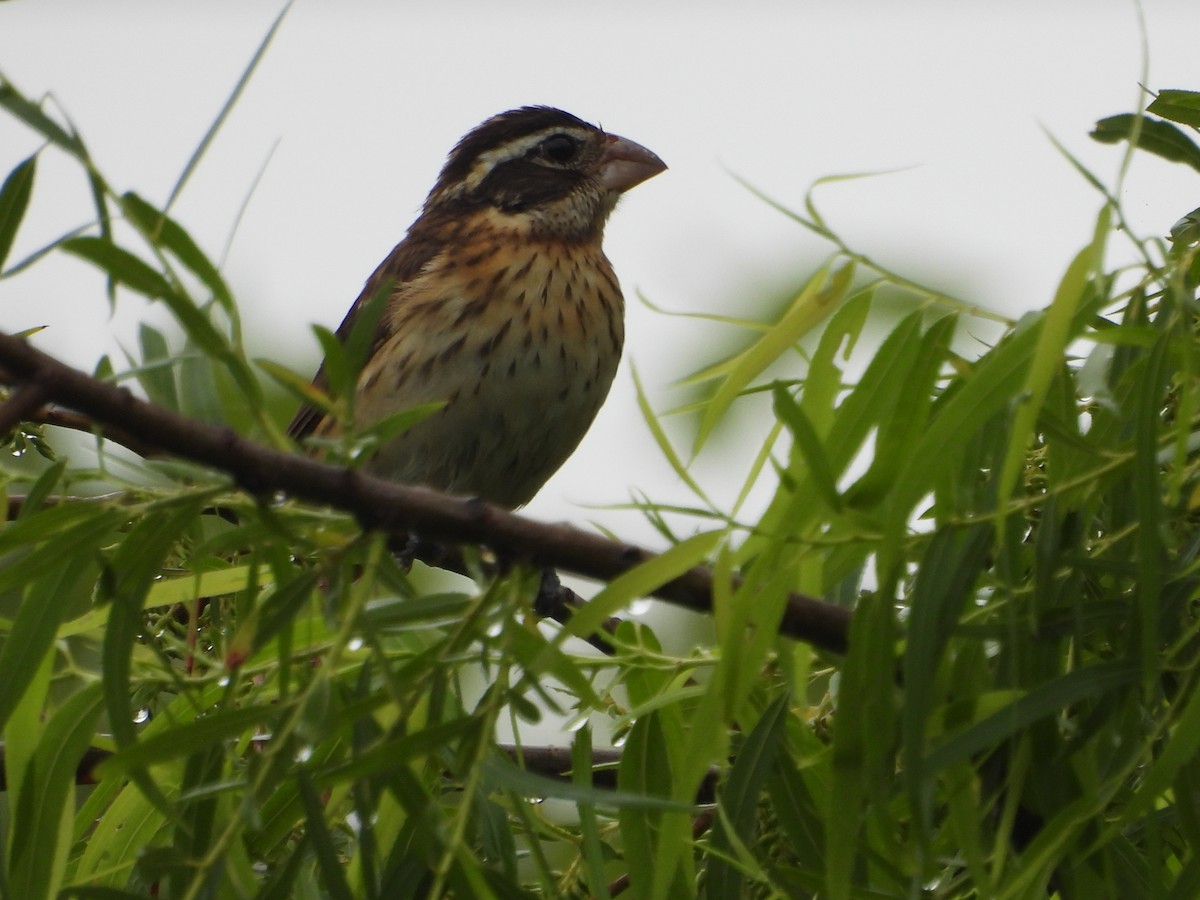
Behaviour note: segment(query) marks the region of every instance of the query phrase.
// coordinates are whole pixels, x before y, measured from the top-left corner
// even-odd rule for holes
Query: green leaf
[[[347,398],[351,396],[354,385],[352,381],[353,374],[343,345],[336,335],[328,329],[319,325],[313,325],[312,330],[321,346],[323,357],[322,368],[333,395],[340,398]]]
[[[590,787],[581,787],[571,782],[551,778],[517,767],[505,755],[493,754],[483,761],[480,772],[488,782],[496,787],[528,798],[551,798],[567,800],[576,803],[588,803],[600,808],[609,809],[663,812],[689,812],[693,808],[689,805],[677,803],[655,791],[647,792],[622,788],[616,791]]]
[[[199,503],[190,501],[146,516],[129,532],[110,561],[108,581],[111,609],[102,648],[103,680],[109,724],[118,748],[122,749],[136,744],[135,711],[131,704],[132,690],[132,654],[143,628],[142,613],[145,597],[153,581],[162,569],[164,557],[183,529],[191,524],[199,511]],[[175,815],[166,797],[145,768],[131,770],[130,776],[147,798],[169,819]]]
[[[611,900],[604,865],[604,855],[594,805],[586,802],[579,802],[578,807],[580,833],[582,840],[582,853],[587,875],[587,886],[592,897],[602,900]],[[576,734],[572,743],[572,782],[582,789],[590,788],[592,779],[592,733],[589,725],[584,725]]]
[[[930,461],[952,458],[974,439],[986,422],[1014,401],[1025,379],[1041,330],[1026,320],[958,381],[953,392],[944,394],[932,411],[931,418],[898,474],[887,505],[889,541],[896,541],[903,534],[913,507],[930,489],[940,469]],[[885,565],[892,564],[891,544],[882,548],[887,558]],[[1035,317],[1033,323],[1041,324]]]
[[[190,234],[177,222],[133,192],[127,192],[121,198],[121,206],[126,215],[150,242],[169,251],[200,280],[213,294],[218,303],[227,310],[232,310],[234,305],[229,289],[217,268],[195,243]]]
[[[288,707],[282,705],[269,708],[250,706],[251,707],[225,709],[209,712],[190,722],[176,724],[168,730],[143,738],[123,748],[100,763],[96,769],[96,774],[103,778],[120,778],[140,769],[199,751],[211,745],[251,732],[257,727],[264,726]]]
[[[741,353],[705,408],[693,447],[693,455],[699,452],[714,428],[732,403],[750,383],[791,348],[845,298],[853,278],[853,264],[846,264],[826,280],[828,269],[823,268],[811,278],[797,294],[788,309],[776,324]]]
[[[31,519],[42,510],[43,506],[52,495],[64,475],[66,467],[66,461],[59,461],[49,466],[39,476],[27,491],[19,515],[19,520]],[[38,524],[45,523],[47,519],[42,519],[31,528],[27,526],[15,537],[11,534],[4,534],[0,540],[0,544],[18,541],[29,541],[37,534],[29,535],[29,531],[36,529]],[[74,513],[60,514],[67,518],[74,518]]]
[[[61,249],[88,261],[102,270],[116,282],[130,289],[153,299],[164,298],[172,293],[172,288],[160,273],[132,253],[101,237],[86,236],[67,239],[61,243]]]
[[[1161,534],[1164,512],[1162,499],[1161,468],[1158,459],[1165,393],[1172,374],[1171,333],[1165,330],[1160,340],[1148,356],[1145,366],[1138,374],[1134,407],[1134,438],[1135,456],[1132,475],[1133,499],[1137,513],[1138,528],[1136,534],[1138,578],[1135,591],[1142,659],[1148,688],[1157,677],[1156,670],[1161,640],[1159,618],[1164,571],[1167,566],[1167,553]]]
[[[14,241],[18,229],[27,209],[35,177],[37,157],[32,155],[14,168],[0,187],[0,271],[2,271]]]
[[[74,811],[74,785],[76,769],[93,737],[96,723],[103,706],[102,686],[94,682],[70,696],[48,721],[25,778],[13,812],[9,888],[11,897],[53,897],[64,879],[69,844],[65,840]]]
[[[232,91],[185,166],[172,190],[165,207],[168,211],[171,208],[215,137],[233,109],[260,62],[291,6],[291,2],[287,2],[276,17],[256,49],[255,53],[241,74]]]
[[[436,401],[415,406],[384,417],[357,433],[360,438],[369,439],[376,445],[382,445],[446,407],[446,401]]]
[[[713,836],[713,848],[718,853],[711,858],[708,868],[708,897],[742,897],[742,877],[740,871],[722,857],[733,856],[733,843],[729,832],[731,827],[738,841],[751,848],[756,842],[759,797],[785,743],[785,725],[789,714],[790,696],[782,693],[767,707],[740,749],[720,793],[720,803],[725,813]]]
[[[86,162],[87,158],[81,141],[78,136],[69,133],[46,115],[39,105],[34,103],[23,96],[8,82],[0,78],[0,106],[45,138],[78,159]]]
[[[1160,91],[1154,101],[1147,107],[1147,111],[1172,121],[1195,128],[1200,128],[1200,92],[1174,89],[1165,89]]]
[[[1156,807],[1170,789],[1181,769],[1195,758],[1200,749],[1200,691],[1193,690],[1175,722],[1169,740],[1161,747],[1153,764],[1142,776],[1136,786],[1136,794],[1124,808],[1112,827],[1117,827],[1118,823],[1131,823]],[[1190,798],[1177,798],[1175,802],[1186,803]]]
[[[807,473],[817,490],[819,496],[832,511],[841,512],[842,504],[832,467],[816,431],[801,407],[782,385],[776,385],[773,390],[774,406],[777,417],[785,423],[793,437],[795,450],[807,466]]]
[[[296,776],[306,815],[306,835],[312,843],[322,875],[325,888],[329,895],[337,900],[353,900],[353,895],[348,884],[331,834],[325,819],[325,811],[321,801],[312,786],[309,778],[305,770],[300,770]]]
[[[180,409],[172,358],[167,340],[162,333],[144,321],[139,328],[139,342],[144,365],[138,369],[138,380],[151,402],[176,412]]]
[[[618,771],[618,785],[621,791],[633,796],[666,798],[671,793],[672,773],[659,723],[659,713],[651,713],[635,722],[624,744]],[[625,807],[619,813],[620,832],[630,882],[636,896],[647,896],[654,879],[656,850],[659,842],[659,827],[662,812],[651,808]]]
[[[60,620],[72,610],[65,600],[82,576],[92,573],[94,564],[85,544],[72,542],[69,554],[62,545],[57,545],[58,565],[49,566],[37,577],[29,581],[13,624],[0,649],[0,683],[5,687],[0,693],[0,730],[4,726],[37,671],[41,661],[52,646]],[[28,558],[22,563],[28,565]]]
[[[333,408],[333,401],[327,393],[313,385],[310,377],[301,375],[282,365],[268,359],[259,359],[253,360],[266,374],[300,401],[312,405],[322,412],[329,413]]]
[[[633,601],[649,595],[654,590],[702,562],[716,547],[724,537],[724,531],[714,531],[696,535],[624,573],[612,581],[579,611],[573,614],[571,620],[561,631],[558,642],[569,636],[586,636],[595,632],[605,620]]]
[[[905,699],[901,721],[906,775],[908,779],[912,805],[924,829],[932,829],[928,778],[935,773],[922,771],[927,717],[939,702],[933,688],[948,640],[970,598],[991,547],[994,530],[990,523],[982,522],[967,528],[948,526],[936,531],[923,557],[912,592],[904,664]]]
[[[924,766],[927,771],[936,771],[967,759],[973,754],[1001,743],[1040,719],[1061,712],[1064,708],[1083,700],[1102,697],[1111,692],[1136,684],[1140,667],[1136,659],[1098,663],[1057,677],[1037,686],[1024,695],[988,717],[957,732],[937,744],[926,756]]]
[[[1184,163],[1200,171],[1200,148],[1179,128],[1169,123],[1151,119],[1142,119],[1138,147],[1170,161]],[[1134,114],[1121,114],[1099,120],[1090,136],[1101,143],[1111,144],[1131,139],[1137,118]]]
[[[1073,323],[1077,323],[1076,312],[1083,298],[1090,274],[1098,262],[1103,249],[1103,239],[1107,235],[1108,211],[1107,205],[1101,213],[1096,242],[1080,251],[1069,266],[1058,287],[1052,304],[1043,314],[1037,342],[1025,379],[1014,417],[1008,449],[1002,470],[998,490],[998,498],[1002,504],[1011,496],[1024,465],[1028,447],[1035,437],[1034,427],[1052,381],[1064,364],[1064,350],[1074,335]]]
[[[1200,243],[1200,208],[1192,211],[1177,221],[1170,230],[1170,239],[1172,243],[1179,247],[1189,246]]]
[[[704,503],[710,503],[699,485],[692,477],[676,452],[665,432],[658,417],[654,412],[637,371],[636,365],[631,363],[631,372],[634,382],[638,405],[643,418],[663,456],[676,474]]]

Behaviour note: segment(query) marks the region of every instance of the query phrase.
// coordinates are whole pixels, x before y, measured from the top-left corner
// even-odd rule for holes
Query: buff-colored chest
[[[438,256],[400,290],[386,317],[391,336],[361,375],[356,414],[364,424],[421,403],[444,401],[447,406],[384,447],[368,467],[382,475],[459,494],[474,495],[510,507],[525,503],[577,446],[606,396],[619,361],[623,339],[623,304],[619,286],[598,243],[574,246],[526,241],[477,242],[476,253]]]

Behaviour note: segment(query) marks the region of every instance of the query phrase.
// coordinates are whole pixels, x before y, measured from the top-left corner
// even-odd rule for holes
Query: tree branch
[[[102,382],[33,348],[24,340],[0,333],[0,363],[10,378],[36,391],[37,407],[47,399],[174,456],[227,472],[241,488],[258,495],[280,493],[306,501],[327,505],[352,513],[364,528],[420,535],[423,539],[486,545],[510,559],[608,581],[656,555],[652,552],[565,525],[535,522],[473,499],[454,498],[426,488],[406,486],[260,445],[223,428],[188,419],[136,398],[128,389]],[[789,597],[780,632],[840,654],[847,649],[850,611],[799,593]],[[713,573],[707,567],[694,567],[651,593],[655,597],[695,611],[712,612]]]

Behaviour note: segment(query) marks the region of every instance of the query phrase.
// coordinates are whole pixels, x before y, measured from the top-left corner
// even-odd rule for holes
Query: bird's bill
[[[630,140],[616,135],[608,134],[600,162],[601,180],[605,187],[617,193],[622,193],[668,168],[656,154],[646,148]]]

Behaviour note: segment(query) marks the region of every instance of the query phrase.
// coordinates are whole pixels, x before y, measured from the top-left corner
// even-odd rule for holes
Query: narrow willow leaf
[[[131,783],[125,783],[116,798],[99,819],[90,823],[93,827],[83,845],[83,851],[74,871],[75,880],[113,888],[127,884],[131,870],[141,855],[159,836],[166,820],[162,813]],[[177,788],[163,783],[166,773],[161,771],[156,773],[168,799],[177,794]]]
[[[1164,516],[1162,496],[1161,469],[1158,458],[1165,392],[1172,374],[1171,335],[1166,331],[1149,355],[1137,381],[1134,407],[1134,440],[1135,454],[1132,483],[1138,526],[1136,534],[1138,575],[1136,593],[1142,661],[1148,688],[1156,679],[1160,633],[1159,613],[1162,606],[1161,589],[1167,562],[1167,552],[1160,532]]]
[[[175,509],[149,514],[129,532],[112,557],[108,571],[110,613],[102,647],[103,680],[109,724],[118,748],[131,747],[137,740],[134,710],[132,706],[132,654],[142,629],[142,612],[145,596],[152,582],[161,570],[164,558],[182,530],[190,525],[199,511],[198,502],[180,503]],[[130,771],[130,778],[165,817],[174,818],[175,814],[165,794],[145,768]]]
[[[47,703],[51,688],[51,681],[57,661],[56,648],[49,648],[40,660],[35,660],[35,669],[27,674],[2,732],[4,743],[3,767],[10,804],[21,796],[27,776],[31,776],[31,764],[45,730]],[[4,836],[4,852],[9,853],[17,836],[9,829]]]
[[[1169,123],[1151,119],[1142,119],[1138,147],[1170,161],[1184,163],[1200,171],[1200,148],[1181,129]],[[1111,144],[1131,139],[1137,117],[1133,114],[1121,114],[1099,120],[1090,136],[1099,142]]]
[[[1073,337],[1072,327],[1090,275],[1103,249],[1103,238],[1107,235],[1108,207],[1100,215],[1102,228],[1097,229],[1100,246],[1093,243],[1079,252],[1069,266],[1058,287],[1052,304],[1043,314],[1037,341],[1016,409],[1007,453],[999,481],[998,494],[1001,504],[1010,497],[1024,466],[1027,450],[1034,437],[1033,429],[1052,380],[1062,368],[1065,348]]]
[[[314,406],[325,413],[333,410],[334,402],[328,394],[313,385],[310,377],[301,375],[269,359],[255,359],[254,362],[275,381],[300,401]]]
[[[14,168],[0,187],[0,271],[2,271],[29,203],[35,176],[37,157],[32,155]]]
[[[893,535],[902,534],[913,506],[932,486],[939,469],[930,465],[930,460],[951,458],[976,436],[985,423],[1008,405],[1018,393],[1023,383],[1041,331],[1027,322],[1007,337],[970,370],[969,374],[956,385],[957,390],[944,396],[935,406],[930,420],[897,477],[888,506],[888,525]]]
[[[235,669],[251,658],[295,619],[303,605],[308,602],[317,582],[317,575],[313,572],[306,572],[281,585],[254,608],[250,616],[240,623],[228,645],[226,665]]]
[[[901,722],[906,776],[908,780],[912,807],[919,818],[922,830],[933,827],[928,778],[935,773],[922,771],[928,714],[940,703],[934,691],[936,677],[949,638],[970,598],[991,547],[994,530],[990,523],[985,522],[966,528],[950,526],[940,528],[933,537],[923,557],[912,592],[904,662],[905,699]],[[924,843],[932,836],[924,831],[919,836]]]
[[[1152,103],[1147,107],[1146,111],[1183,125],[1200,128],[1200,92],[1174,89],[1165,89],[1160,91]]]
[[[1139,780],[1134,797],[1126,804],[1112,824],[1113,829],[1120,823],[1130,823],[1154,809],[1161,803],[1183,767],[1193,761],[1200,750],[1200,691],[1193,690],[1175,722],[1169,738],[1160,749],[1154,762]],[[1175,802],[1186,802],[1181,798],[1175,798]]]
[[[775,325],[738,356],[738,360],[709,402],[701,419],[693,449],[693,455],[699,452],[714,428],[732,403],[750,383],[792,347],[845,298],[854,275],[853,265],[847,264],[826,279],[827,267],[820,270],[798,293],[789,308]]]
[[[8,886],[11,896],[30,897],[54,897],[64,878],[69,847],[64,840],[70,833],[69,826],[74,810],[74,786],[76,769],[93,738],[97,720],[103,708],[102,685],[93,683],[69,696],[48,721],[15,804],[12,822],[13,845],[10,857]]]
[[[601,841],[594,804],[581,802],[578,807],[582,852],[587,878],[586,885],[592,897],[602,900],[610,900],[611,895],[608,890],[608,881],[604,866],[604,849]],[[592,731],[590,725],[585,725],[576,732],[572,745],[572,782],[577,786],[585,789],[591,786],[592,776]]]
[[[225,339],[216,329],[207,315],[188,298],[173,287],[164,276],[133,254],[103,238],[89,236],[68,239],[60,245],[63,250],[89,261],[108,274],[113,281],[146,296],[166,303],[191,340],[208,354],[229,364],[234,358]],[[231,365],[230,371],[248,396],[253,396],[255,385],[247,372],[242,372],[237,365]]]
[[[443,409],[446,405],[445,400],[418,405],[389,415],[373,423],[368,427],[357,433],[360,438],[369,438],[377,445],[382,445]]]
[[[810,773],[814,764],[810,758],[794,753],[780,753],[776,758],[776,765],[766,784],[766,792],[775,815],[790,843],[790,850],[798,857],[800,864],[815,872],[823,870],[825,857],[825,819],[798,765],[801,760],[808,762]],[[827,755],[823,762],[815,765],[827,764]]]
[[[988,717],[957,732],[935,745],[925,758],[926,771],[935,771],[968,759],[971,755],[1007,740],[1036,721],[1086,699],[1094,699],[1135,684],[1140,674],[1138,662],[1132,660],[1099,663],[1062,675],[1038,685],[1023,696]]]
[[[190,234],[177,222],[133,192],[128,192],[121,197],[121,206],[127,217],[136,224],[143,235],[153,244],[169,251],[209,289],[219,304],[227,310],[233,309],[233,302],[229,289],[217,268],[196,244]]]
[[[822,436],[827,434],[833,420],[835,407],[843,389],[843,371],[838,359],[847,360],[860,338],[873,305],[874,292],[869,290],[857,294],[836,310],[822,333],[805,374],[801,406]]]
[[[151,402],[175,412],[180,411],[179,399],[169,346],[164,335],[148,323],[142,322],[139,328],[139,340],[142,358],[144,365],[139,369],[138,380]]]
[[[119,511],[102,507],[80,508],[83,504],[64,504],[29,519],[20,519],[15,525],[10,525],[0,537],[9,538],[8,532],[18,532],[23,536],[34,533],[39,536],[23,541],[18,539],[0,540],[0,551],[38,541],[37,545],[22,548],[19,565],[0,566],[0,592],[28,589],[32,572],[51,574],[66,559],[85,548],[95,548],[102,539],[111,538],[113,530],[121,523],[123,516]],[[54,519],[55,528],[43,527],[42,517]],[[43,541],[40,535],[49,531],[51,536]],[[64,607],[59,614],[69,614],[70,610]],[[61,508],[69,515],[56,515]],[[40,527],[26,529],[26,523]]]
[[[173,578],[166,578],[156,581],[147,593],[144,603],[146,609],[160,608],[193,601],[200,597],[218,597],[246,589],[253,570],[248,565]],[[103,627],[108,615],[108,609],[99,608],[62,623],[56,635],[60,639],[73,635],[86,633]]]
[[[605,620],[633,601],[649,595],[654,590],[702,562],[716,547],[725,536],[722,530],[695,535],[632,569],[613,580],[579,611],[574,613],[570,621],[561,631],[559,641],[568,636],[586,636],[595,632]]]
[[[895,740],[894,728],[895,714],[891,693],[893,684],[895,629],[888,592],[882,592],[870,602],[859,606],[852,621],[848,655],[844,665],[838,690],[838,727],[834,735],[832,752],[831,807],[827,816],[825,871],[827,895],[834,900],[848,900],[853,894],[854,872],[863,852],[860,835],[867,806],[872,800],[886,801],[871,796],[871,789],[879,787],[878,780],[872,777],[872,764],[875,759],[889,756]]]
[[[256,69],[291,6],[291,2],[287,2],[272,23],[224,104],[185,166],[172,190],[164,208],[170,210],[221,127],[231,112]]]
[[[789,711],[789,695],[781,694],[765,710],[740,749],[720,793],[720,803],[725,813],[713,837],[713,847],[717,854],[711,857],[707,872],[709,897],[737,897],[742,895],[742,874],[722,857],[734,855],[730,832],[745,846],[753,846],[756,838],[759,798],[785,742],[785,726]]]
[[[481,772],[490,783],[528,798],[556,798],[578,803],[588,803],[603,809],[688,812],[693,808],[689,805],[677,803],[662,795],[659,790],[644,792],[624,788],[614,791],[591,787],[579,787],[573,783],[551,778],[517,767],[506,756],[492,755],[484,761]]]
[[[11,629],[0,648],[0,681],[5,687],[0,693],[0,729],[2,729],[36,673],[42,660],[51,647],[61,618],[71,610],[66,600],[81,577],[94,571],[94,564],[86,544],[72,544],[70,554],[62,547],[58,547],[58,564],[47,567],[42,575],[29,581]]]
[[[891,488],[901,465],[911,457],[912,451],[923,432],[936,393],[935,386],[949,354],[957,323],[956,316],[945,316],[936,321],[923,335],[914,339],[918,346],[903,380],[903,387],[887,400],[881,399],[876,402],[889,404],[881,411],[872,458],[868,471],[845,492],[845,501],[852,506],[871,508],[882,502]],[[866,375],[855,390],[865,393],[863,407],[871,406],[871,395],[879,396],[889,379],[889,374],[869,372],[869,377],[879,379],[873,388]]]
[[[662,427],[661,423],[651,406],[635,366],[631,364],[631,369],[635,387],[639,409],[661,453],[673,470],[689,489],[707,505],[712,505],[703,491],[682,462]]]
[[[672,775],[659,727],[657,714],[652,714],[636,721],[624,744],[618,771],[618,785],[620,790],[629,795],[649,798],[669,795]],[[658,826],[662,811],[627,806],[619,812],[620,833],[628,875],[636,896],[648,896],[654,879],[655,855],[659,839]]]
[[[322,370],[332,395],[339,398],[349,398],[353,390],[353,379],[355,374],[351,369],[344,345],[332,331],[320,325],[313,325],[312,330],[321,347],[323,357]]]
[[[513,658],[524,670],[521,686],[527,685],[532,681],[535,686],[540,686],[544,676],[549,676],[568,688],[575,701],[582,708],[602,708],[604,704],[588,677],[579,667],[577,658],[567,655],[549,641],[536,629],[512,629],[509,650]]]
[[[193,341],[189,340],[179,360],[178,370],[181,410],[187,416],[210,424],[223,425],[232,425],[231,416],[226,413],[222,406],[221,391],[217,383],[217,377],[221,373],[220,364],[206,353],[197,352]],[[245,412],[244,405],[239,403],[235,407],[237,415]],[[240,360],[237,364],[241,369]]]
[[[108,240],[100,237],[85,236],[67,239],[60,244],[62,249],[91,263],[103,271],[116,282],[136,292],[153,299],[165,298],[173,292],[171,286],[161,274],[138,257]]]
[[[344,353],[347,366],[356,376],[368,360],[371,350],[379,338],[378,324],[388,307],[388,302],[393,294],[393,285],[386,280],[364,302],[356,303],[348,333],[344,333],[341,327],[338,331],[338,339],[343,341]]]
[[[87,157],[79,137],[69,133],[47,115],[40,107],[20,94],[12,84],[0,78],[0,106],[45,138],[81,161],[86,161]]]
[[[185,757],[192,752],[240,735],[260,727],[265,731],[271,731],[266,725],[288,707],[285,705],[268,708],[255,706],[211,711],[191,722],[178,724],[160,733],[144,737],[107,758],[97,766],[96,773],[102,778],[123,777],[135,770],[180,757]]]
[[[348,884],[331,834],[325,819],[325,810],[305,771],[300,769],[296,776],[306,815],[305,833],[314,848],[325,891],[336,900],[353,900],[353,895]]]
[[[899,394],[911,389],[910,374],[919,361],[921,352],[929,347],[920,340],[921,318],[918,312],[903,319],[883,342],[855,386],[836,409],[824,439],[825,453],[835,478],[840,478],[849,467],[877,423],[890,417],[897,406]],[[800,485],[789,491],[780,491],[764,516],[761,528],[766,534],[804,534],[821,513],[818,506],[808,502],[807,485]],[[740,554],[747,558],[761,550],[762,541],[751,537],[741,549]],[[801,403],[812,420],[818,420],[829,414],[814,410],[814,404],[805,404],[803,397]],[[814,382],[811,388],[827,395],[829,389]],[[841,377],[835,377],[839,387]]]
[[[1170,240],[1178,247],[1185,247],[1194,245],[1200,242],[1200,207],[1185,215],[1172,225],[1170,232]]]
[[[842,504],[832,467],[816,431],[801,407],[784,387],[776,385],[773,393],[776,416],[786,424],[794,440],[794,452],[802,458],[807,468],[807,474],[815,487],[817,494],[832,511],[841,512]]]

